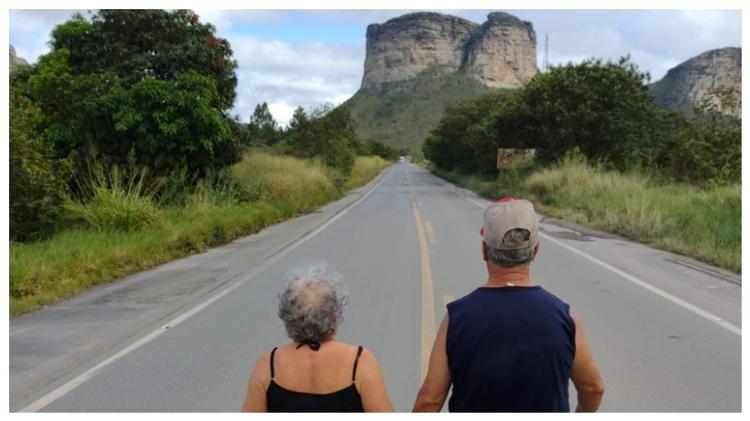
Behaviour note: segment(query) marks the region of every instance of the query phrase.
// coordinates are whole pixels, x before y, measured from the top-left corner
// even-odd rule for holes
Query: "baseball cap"
[[[480,232],[488,246],[495,249],[508,250],[514,250],[523,249],[536,246],[538,239],[538,233],[539,227],[535,211],[531,202],[524,199],[520,199],[510,196],[506,196],[493,203],[485,210],[483,218],[483,226]],[[503,246],[502,242],[504,237],[507,232],[514,229],[527,229],[530,233],[529,240],[513,247]]]

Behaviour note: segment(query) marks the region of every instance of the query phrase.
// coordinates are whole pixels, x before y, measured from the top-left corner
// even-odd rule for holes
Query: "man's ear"
[[[539,242],[537,242],[536,247],[535,245],[533,255],[532,257],[532,261],[535,258],[538,253],[539,249]]]
[[[484,261],[488,261],[488,254],[486,242],[482,241],[482,251],[483,259]]]

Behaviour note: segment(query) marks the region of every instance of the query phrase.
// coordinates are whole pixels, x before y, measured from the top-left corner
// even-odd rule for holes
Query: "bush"
[[[147,227],[159,225],[161,221],[161,213],[154,201],[154,195],[157,187],[146,185],[146,172],[125,174],[119,167],[115,166],[106,171],[103,166],[97,166],[94,171],[89,182],[82,187],[88,199],[69,203],[65,206],[73,220],[82,221],[86,226],[99,230],[133,231]]]

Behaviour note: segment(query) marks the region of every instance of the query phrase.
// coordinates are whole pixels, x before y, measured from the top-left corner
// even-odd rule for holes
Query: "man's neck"
[[[503,267],[493,264],[488,264],[488,279],[485,285],[487,287],[496,287],[517,286],[526,287],[534,285],[529,276],[529,265],[525,265],[508,268]]]

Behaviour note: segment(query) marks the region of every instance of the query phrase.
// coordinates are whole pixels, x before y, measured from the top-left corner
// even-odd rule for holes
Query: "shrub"
[[[92,172],[91,179],[83,187],[86,198],[66,205],[69,215],[72,219],[82,221],[86,226],[100,230],[134,231],[142,228],[161,224],[161,213],[154,201],[154,197],[157,187],[147,185],[145,171],[125,173],[116,165],[107,170],[99,164]]]

